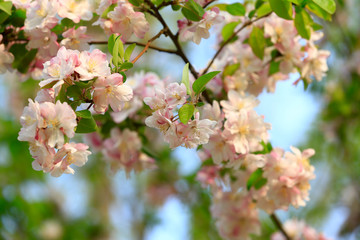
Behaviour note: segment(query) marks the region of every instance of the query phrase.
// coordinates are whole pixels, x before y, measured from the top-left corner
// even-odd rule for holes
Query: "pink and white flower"
[[[80,64],[79,66],[75,68],[75,71],[80,74],[80,80],[88,80],[92,79],[96,77],[101,77],[105,78],[111,74],[106,54],[101,51],[95,48],[92,52],[84,51],[80,53],[79,58]]]
[[[93,100],[94,102],[94,110],[98,113],[104,113],[107,109],[109,104],[115,112],[119,112],[123,107],[124,103],[129,101],[133,98],[133,93],[132,88],[125,84],[123,84],[123,78],[121,74],[115,73],[106,77],[99,77],[95,82],[93,86],[94,88]]]
[[[74,0],[57,0],[59,4],[59,9],[58,7],[57,12],[60,17],[67,18],[71,19],[74,23],[79,23],[81,20],[90,21],[93,15],[92,10],[92,6],[90,5],[90,1],[86,0],[80,0],[82,1]]]
[[[74,28],[76,27],[71,28],[63,33],[62,36],[65,38],[59,43],[63,46],[64,46],[69,49],[86,50],[87,50],[91,47],[88,43],[90,38],[89,36],[85,34],[87,30],[87,26],[81,26],[76,29]]]
[[[7,51],[6,52],[5,46],[4,44],[0,44],[0,75],[1,74],[5,73],[7,70],[11,68],[11,65],[14,60],[14,58],[13,54]],[[0,34],[0,43],[2,42],[3,37],[4,36]]]
[[[29,7],[27,8],[27,12],[25,22],[25,30],[33,30],[36,28],[44,29],[45,28],[51,29],[58,23],[58,19],[56,18],[56,14],[59,7],[57,1],[45,0],[35,0],[31,2]]]

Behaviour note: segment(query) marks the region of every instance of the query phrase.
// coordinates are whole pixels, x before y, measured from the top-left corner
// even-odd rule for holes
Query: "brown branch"
[[[175,50],[162,48],[155,46],[151,46],[151,45],[147,48],[151,49],[161,52],[172,53],[170,54],[175,54],[178,52]],[[125,42],[125,44],[131,44],[135,43],[136,45],[145,47],[147,43],[145,44],[146,43],[141,43],[133,41],[128,41],[130,42]],[[92,44],[108,44],[108,42],[106,41],[92,41],[88,43],[91,45]]]
[[[132,63],[135,63],[147,50],[150,46],[151,42],[155,40],[160,37],[163,33],[167,31],[167,29],[165,26],[164,29],[160,30],[158,34],[157,34],[153,37],[150,39],[149,39],[144,48],[132,61]]]
[[[253,20],[250,20],[244,23],[241,28],[240,28],[236,31],[223,43],[222,44],[209,63],[205,69],[202,73],[202,75],[206,74],[212,65],[215,60],[221,52],[225,47],[226,45],[230,43],[233,38],[240,32],[248,26],[261,19],[266,17],[270,15],[271,14],[268,14],[261,17],[257,18]]]
[[[270,216],[271,219],[276,226],[281,232],[287,240],[292,240],[288,234],[286,232],[283,227],[281,222],[278,218],[275,213],[272,213]]]
[[[193,65],[192,65],[187,57],[184,52],[177,38],[171,31],[167,24],[159,12],[159,11],[155,5],[149,0],[145,0],[145,1],[150,7],[154,12],[154,16],[158,19],[164,28],[165,29],[167,29],[165,33],[165,35],[167,35],[170,37],[174,44],[176,48],[177,49],[176,54],[182,58],[185,63],[189,63],[189,67],[190,71],[195,78],[197,79],[199,76],[198,72],[195,69]]]

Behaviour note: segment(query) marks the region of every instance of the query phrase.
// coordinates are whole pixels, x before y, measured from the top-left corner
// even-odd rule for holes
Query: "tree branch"
[[[275,213],[272,213],[270,216],[271,219],[276,226],[281,232],[287,240],[292,240],[288,234],[286,232],[283,227],[281,222],[278,218]]]
[[[221,52],[225,47],[226,45],[230,43],[233,38],[240,32],[248,26],[261,19],[266,17],[270,15],[271,14],[268,14],[261,17],[257,18],[253,20],[250,20],[244,23],[241,28],[240,28],[231,35],[220,47],[211,60],[205,69],[202,73],[202,75],[206,74],[212,65],[215,60]]]
[[[149,45],[148,48],[151,49],[161,52],[164,52],[173,54],[177,54],[177,51],[175,50],[162,48],[155,46],[153,46]],[[130,42],[125,42],[125,44],[131,44],[135,43],[136,45],[145,47],[146,45],[145,43],[141,43],[133,41],[128,41]],[[91,45],[94,44],[108,44],[108,42],[106,41],[92,41],[88,43]]]
[[[177,49],[176,54],[182,58],[185,63],[189,63],[189,67],[190,71],[195,78],[197,79],[199,76],[198,72],[196,71],[194,67],[184,53],[184,52],[177,38],[171,31],[167,24],[159,12],[159,11],[153,3],[149,0],[145,0],[145,1],[150,7],[154,12],[154,16],[158,19],[164,28],[165,29],[167,29],[168,30],[164,33],[169,36],[173,42],[176,48]]]

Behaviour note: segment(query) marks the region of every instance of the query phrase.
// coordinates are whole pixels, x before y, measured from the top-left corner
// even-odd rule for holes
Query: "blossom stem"
[[[246,22],[226,40],[220,47],[211,60],[208,65],[202,73],[202,75],[206,74],[212,65],[215,60],[221,52],[225,47],[225,46],[229,44],[236,35],[248,26],[249,26],[257,21],[270,15],[271,14],[268,14],[261,17]]]
[[[163,28],[165,29],[160,30],[158,34],[155,35],[155,36],[148,40],[148,41],[144,48],[132,61],[132,63],[134,63],[146,52],[150,45],[152,41],[153,41],[158,38],[165,32],[166,32],[167,28]]]
[[[271,219],[276,226],[281,232],[287,240],[292,240],[289,235],[288,235],[284,229],[282,224],[278,217],[277,217],[275,213],[272,213],[270,216]]]

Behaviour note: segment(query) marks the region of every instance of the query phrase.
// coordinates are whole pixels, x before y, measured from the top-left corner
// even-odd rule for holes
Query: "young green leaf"
[[[11,15],[12,3],[13,2],[7,1],[5,2],[0,2],[0,10],[4,11],[6,14]]]
[[[228,65],[224,68],[223,75],[224,76],[232,76],[237,71],[240,66],[240,63],[236,63],[234,64]]]
[[[127,62],[123,63],[120,67],[119,70],[127,69],[131,69],[133,67],[133,63],[129,62]]]
[[[180,121],[184,124],[187,124],[189,120],[190,120],[194,113],[195,109],[194,105],[190,104],[185,104],[179,109],[178,113]]]
[[[257,11],[257,17],[262,17],[272,12],[272,9],[269,3],[268,2],[263,4],[257,9],[256,13]]]
[[[313,21],[311,17],[307,12],[307,11],[300,7],[296,7],[296,12],[295,19],[294,23],[297,30],[301,37],[302,37],[309,40],[311,36],[311,33],[312,29],[311,29]]]
[[[184,83],[185,87],[186,85],[187,94],[191,95],[191,92],[189,80],[189,63],[188,63],[184,66],[182,74],[182,83]]]
[[[334,14],[336,10],[336,4],[334,0],[311,0],[324,10],[330,14]]]
[[[115,41],[112,53],[113,57],[113,63],[116,67],[119,66],[120,63],[123,63],[124,49],[122,41],[120,36],[118,36]]]
[[[90,118],[86,118],[82,117],[80,120],[78,124],[75,132],[78,133],[88,133],[95,132],[97,129],[97,125],[93,117],[91,116]],[[83,114],[87,116],[86,113],[83,113]]]
[[[134,42],[133,44],[132,44],[126,48],[124,55],[124,60],[129,61],[130,61],[130,58],[133,51],[136,45]]]
[[[113,34],[109,37],[108,42],[108,50],[110,54],[113,54],[113,50],[115,42],[117,36],[114,34]]]
[[[192,86],[194,92],[197,94],[201,93],[205,88],[205,85],[219,73],[222,71],[213,71],[215,72],[210,72],[206,74],[201,76],[197,79],[195,81]]]
[[[316,4],[312,2],[308,2],[306,6],[307,9],[308,7],[308,9],[319,17],[325,20],[330,21],[332,20],[331,15]]]
[[[269,0],[270,5],[273,11],[280,17],[288,20],[292,20],[293,11],[291,2],[287,0]]]
[[[182,9],[181,11],[184,16],[189,20],[194,21],[200,21],[205,12],[203,8],[197,3],[193,0],[188,0],[185,5]]]
[[[234,16],[244,16],[246,12],[246,10],[244,6],[240,3],[234,3],[226,6],[226,11],[229,13]]]
[[[263,59],[264,55],[265,48],[266,44],[266,40],[265,39],[263,30],[257,27],[254,27],[249,37],[249,43],[254,53],[258,58]]]
[[[247,185],[247,190],[251,190],[249,189],[254,186],[257,190],[261,188],[262,186],[266,184],[267,180],[268,179],[263,178],[262,173],[263,175],[263,170],[259,168],[251,174],[247,182],[246,187]]]
[[[223,38],[223,40],[224,42],[228,40],[234,32],[234,29],[238,26],[239,22],[231,22],[227,24],[223,27],[223,28],[221,33]]]
[[[93,118],[92,117],[92,115],[90,111],[88,110],[83,110],[75,112],[77,117],[89,119]]]

